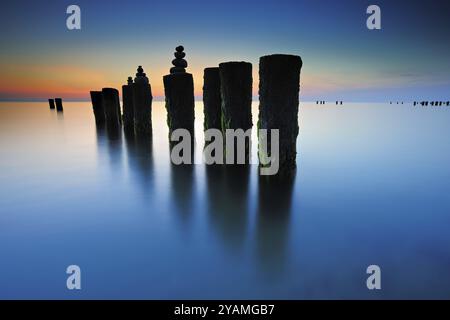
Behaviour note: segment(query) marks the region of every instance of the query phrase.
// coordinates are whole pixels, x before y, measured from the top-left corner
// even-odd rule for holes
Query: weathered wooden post
[[[136,76],[134,80],[134,84],[132,85],[133,91],[134,121],[135,130],[137,134],[152,134],[152,123],[151,119],[152,107],[152,99],[153,99],[151,87],[149,80],[144,72],[142,66],[139,66],[137,70]]]
[[[222,117],[222,122],[221,126],[223,131],[225,144],[230,146],[230,142],[226,142],[226,129],[232,129],[234,130],[241,129],[245,132],[252,127],[252,116],[251,112],[252,94],[252,64],[247,62],[227,62],[225,63],[220,63],[219,67],[221,94],[222,101],[221,105]],[[250,160],[250,142],[251,136],[245,139],[245,163],[248,164]],[[225,149],[225,158],[230,155],[231,151],[234,155],[234,163],[238,158],[238,152],[237,143],[234,143],[234,150]]]
[[[55,109],[55,103],[54,99],[48,99],[50,109]]]
[[[96,123],[97,124],[101,125],[105,123],[105,111],[103,106],[102,95],[102,91],[90,91],[91,100],[93,109],[93,111]]]
[[[62,100],[61,98],[55,98],[56,110],[61,112],[63,111],[63,107]]]
[[[258,129],[279,129],[279,174],[292,173],[296,167],[296,141],[299,130],[298,121],[299,93],[300,87],[300,74],[302,63],[301,56],[278,54],[261,57],[259,67],[259,98],[260,102],[259,109],[259,114]],[[267,150],[271,150],[270,145],[270,132],[268,132]],[[259,150],[260,159],[266,155],[262,154],[266,150]]]
[[[119,99],[119,93],[117,89],[111,88],[102,88],[102,102],[105,112],[105,118],[108,131],[118,130],[120,127],[120,119],[119,108],[120,104]]]
[[[195,116],[194,111],[194,87],[192,74],[186,73],[185,69],[188,65],[186,60],[184,59],[185,55],[183,46],[176,47],[175,58],[171,63],[175,66],[170,69],[170,74],[164,76],[163,78],[165,94],[165,104],[167,112],[167,121],[169,128],[169,137],[174,130],[182,128],[188,130],[191,135],[192,141],[194,141],[194,120]]]
[[[132,77],[128,77],[127,82],[127,84],[122,86],[123,113],[123,118],[124,130],[130,132],[134,131],[134,113],[133,90],[133,81]]]
[[[213,67],[211,68],[205,68],[204,71],[203,99],[204,109],[204,130],[215,128],[221,130],[221,101],[220,80],[219,67]]]

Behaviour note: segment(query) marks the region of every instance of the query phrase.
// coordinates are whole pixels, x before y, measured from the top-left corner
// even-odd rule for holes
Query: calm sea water
[[[0,103],[0,298],[64,298],[235,299],[422,298],[450,298],[450,109],[376,104],[317,105],[304,103],[300,106],[297,171],[294,183],[283,187],[261,185],[256,165],[247,170],[212,168],[199,164],[189,168],[172,166],[170,162],[164,103],[154,101],[153,122],[153,139],[140,144],[125,136],[112,140],[104,131],[96,129],[90,103],[66,103],[64,114],[49,110],[47,103]],[[66,267],[72,264],[80,265],[82,274],[82,290],[69,292],[66,287]],[[372,264],[381,266],[382,291],[369,291],[366,286],[366,267]],[[196,158],[201,160],[202,136],[202,102],[196,104]],[[256,125],[257,106],[255,102],[253,116]]]

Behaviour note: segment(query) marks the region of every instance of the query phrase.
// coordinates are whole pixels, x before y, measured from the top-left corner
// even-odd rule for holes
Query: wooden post
[[[55,98],[56,110],[61,112],[63,111],[63,107],[62,100],[61,98]]]
[[[152,107],[152,99],[153,99],[151,87],[149,80],[144,72],[142,66],[139,66],[136,75],[135,80],[133,86],[132,84],[133,91],[134,121],[135,130],[137,134],[144,134],[144,135],[152,133],[152,123],[151,119]]]
[[[55,109],[55,103],[54,99],[48,99],[50,109]]]
[[[219,67],[214,67],[212,68],[205,68],[204,71],[203,99],[204,109],[204,130],[211,129],[213,128],[221,130],[221,101],[220,80]]]
[[[95,120],[97,124],[102,125],[105,123],[105,111],[103,106],[102,95],[102,91],[90,91],[91,100],[94,114]]]
[[[105,118],[108,131],[109,130],[115,130],[120,128],[120,117],[119,110],[120,106],[119,97],[119,93],[117,89],[111,88],[102,88],[102,103],[104,107],[105,113]]]
[[[298,121],[299,93],[300,85],[300,72],[302,65],[302,61],[299,56],[278,54],[274,55],[264,56],[260,58],[259,71],[260,82],[259,87],[259,93],[260,97],[258,129],[279,129],[279,173],[289,173],[296,169],[296,141],[299,130]],[[270,137],[267,143],[270,151]],[[260,150],[260,158],[262,150]],[[268,131],[268,138],[270,134]]]
[[[223,131],[225,144],[227,144],[226,133],[227,128],[232,130],[242,129],[244,132],[252,128],[252,116],[251,112],[252,96],[252,64],[247,62],[228,62],[219,64],[219,69],[222,104],[222,122],[221,126]],[[248,164],[250,159],[250,140],[246,138],[245,145],[245,163]],[[237,144],[234,142],[234,151],[225,148],[225,159],[228,152],[234,152],[234,161],[237,162]]]
[[[127,82],[127,84],[122,86],[123,111],[123,118],[124,130],[129,132],[134,131],[134,113],[133,90],[133,81],[132,77],[128,77]]]
[[[165,94],[165,104],[167,112],[167,122],[169,129],[169,137],[174,130],[182,128],[189,131],[193,140],[194,134],[194,120],[195,116],[194,111],[194,87],[192,74],[184,72],[187,66],[187,62],[183,59],[185,55],[183,46],[177,46],[175,54],[175,59],[171,63],[175,66],[170,69],[170,74],[164,76],[163,79]]]

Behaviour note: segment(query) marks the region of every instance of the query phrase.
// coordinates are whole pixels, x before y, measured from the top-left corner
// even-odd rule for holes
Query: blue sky
[[[2,4],[0,24],[2,47],[0,54],[0,99],[44,98],[58,94],[65,98],[88,98],[89,90],[109,86],[118,87],[126,81],[127,76],[132,75],[138,65],[143,65],[150,79],[155,96],[163,95],[162,76],[169,71],[175,45],[184,44],[190,71],[194,76],[196,95],[201,95],[203,69],[227,61],[240,60],[253,62],[255,96],[258,88],[258,61],[260,56],[273,53],[300,54],[304,63],[301,78],[301,100],[329,99],[334,100],[375,101],[431,99],[447,99],[450,86],[450,45],[448,40],[450,33],[450,1],[358,1],[354,0],[332,1],[266,1],[217,1],[213,0],[157,1],[19,1]],[[66,9],[72,3],[81,7],[82,30],[68,31],[65,24],[67,16]],[[371,4],[380,5],[382,29],[371,31],[366,28],[366,7]]]

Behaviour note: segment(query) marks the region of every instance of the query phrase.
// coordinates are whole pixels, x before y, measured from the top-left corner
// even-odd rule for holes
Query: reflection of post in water
[[[104,124],[96,124],[97,144],[101,155],[107,153],[110,162],[112,167],[119,167],[121,160],[122,147],[121,132],[119,129],[113,130],[109,128]]]
[[[223,238],[224,243],[232,249],[236,249],[241,247],[245,239],[247,229],[248,211],[248,196],[250,165],[206,165],[207,192],[208,211],[212,227],[217,229],[217,234]]]
[[[275,272],[281,272],[284,267],[286,260],[286,253],[289,234],[289,223],[291,210],[292,196],[295,179],[295,174],[288,176],[258,176],[258,204],[256,230],[257,248],[257,253],[264,270]]]
[[[143,193],[147,196],[151,195],[149,191],[153,177],[153,144],[151,131],[144,134],[135,134],[133,131],[127,130],[124,134],[128,156],[128,164],[131,172],[143,189]]]
[[[176,165],[172,163],[170,167],[171,173],[171,192],[173,199],[173,203],[176,207],[176,211],[180,214],[182,219],[184,220],[188,218],[192,215],[193,211],[194,187],[193,178],[194,180],[194,165],[190,164],[184,164]]]

